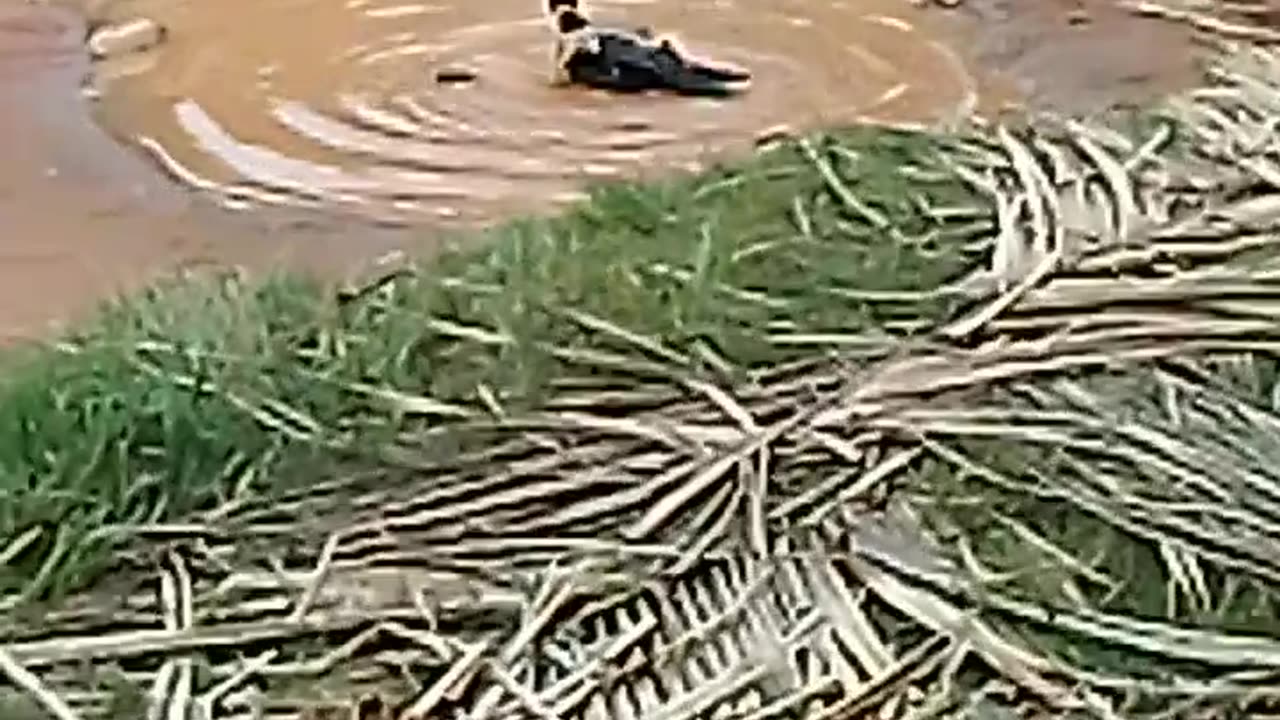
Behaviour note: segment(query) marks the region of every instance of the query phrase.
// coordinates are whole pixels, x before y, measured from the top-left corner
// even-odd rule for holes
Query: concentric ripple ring
[[[133,0],[128,7],[164,24],[168,41],[150,55],[102,65],[97,76],[104,92],[99,115],[115,134],[145,150],[174,176],[234,207],[288,204],[340,207],[388,221],[484,221],[573,199],[589,181],[678,168],[696,168],[722,153],[742,150],[764,131],[783,124],[796,129],[855,121],[929,122],[973,110],[977,83],[926,16],[902,0],[614,0],[590,5],[594,18],[612,24],[647,25],[674,33],[693,52],[751,69],[754,81],[746,94],[725,101],[653,95],[623,97],[550,85],[551,37],[537,0],[423,3],[381,0]],[[464,67],[477,77],[470,83],[437,84],[436,71]]]

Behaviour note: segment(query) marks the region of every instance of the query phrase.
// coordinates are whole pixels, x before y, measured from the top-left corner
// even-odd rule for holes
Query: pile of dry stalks
[[[625,392],[566,382],[562,393],[536,416],[466,421],[407,444],[399,466],[322,482],[280,501],[243,496],[182,526],[143,529],[112,580],[38,619],[0,625],[0,668],[13,684],[0,703],[39,705],[60,719],[120,716],[171,720],[346,717],[345,701],[363,695],[360,716],[412,718],[636,718],[1227,717],[1238,710],[1260,718],[1280,691],[1280,639],[1247,631],[1274,622],[1280,573],[1280,400],[1255,391],[1276,385],[1272,360],[1280,345],[1280,185],[1276,121],[1280,116],[1280,53],[1238,48],[1214,67],[1212,86],[1173,102],[1166,117],[1135,139],[1093,124],[1044,118],[1031,129],[983,128],[958,145],[950,161],[991,203],[956,216],[989,218],[988,265],[944,291],[973,298],[966,313],[909,341],[851,343],[849,354],[770,369],[738,387],[718,387],[664,371],[667,350],[619,331],[635,355],[598,358],[648,378]],[[484,447],[438,462],[430,449],[461,428],[489,438]],[[855,213],[873,212],[817,156],[831,193]]]

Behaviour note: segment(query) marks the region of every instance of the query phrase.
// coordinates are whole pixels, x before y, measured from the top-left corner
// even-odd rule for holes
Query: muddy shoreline
[[[0,174],[0,343],[40,338],[92,310],[102,299],[135,289],[155,279],[184,268],[241,266],[253,272],[288,266],[332,276],[394,249],[427,247],[423,234],[417,230],[383,228],[328,214],[270,211],[251,215],[227,212],[177,184],[132,148],[125,147],[100,126],[81,90],[91,71],[84,45],[86,19],[67,8],[24,4],[0,7],[0,137],[11,138]]]
[[[95,118],[97,108],[80,93],[91,70],[84,43],[88,23],[82,14],[61,6],[10,3],[0,10],[0,137],[10,138],[8,159],[0,171],[0,342],[44,337],[59,324],[78,318],[105,297],[131,290],[182,267],[239,266],[255,272],[283,266],[333,276],[395,250],[421,251],[430,247],[431,227],[392,228],[341,213],[288,209],[262,209],[247,213],[229,211],[180,186],[137,150],[112,137]],[[1142,103],[1189,85],[1197,77],[1190,33],[1170,23],[1133,17],[1102,1],[1044,2],[1031,9],[1016,0],[971,0],[948,12],[957,23],[969,59],[1013,81],[1031,104],[1072,112],[1087,112],[1114,105]]]
[[[1027,106],[1071,114],[1092,113],[1118,107],[1141,106],[1195,85],[1200,78],[1199,50],[1192,31],[1187,26],[1138,15],[1121,7],[1116,0],[967,0],[959,4],[955,11],[969,23],[967,31],[973,42],[966,54],[982,66],[997,71],[1012,81]]]

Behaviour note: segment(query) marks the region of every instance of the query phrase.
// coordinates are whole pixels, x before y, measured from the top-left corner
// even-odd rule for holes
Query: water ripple
[[[769,128],[870,119],[925,121],[948,115],[974,101],[973,81],[938,34],[921,28],[922,15],[898,0],[830,4],[790,0],[617,0],[592,6],[599,19],[675,30],[696,52],[751,68],[755,80],[747,95],[727,101],[654,96],[626,97],[549,86],[551,41],[536,0],[490,0],[485,3],[416,3],[394,0],[136,0],[133,5],[167,25],[170,37],[157,62],[101,71],[105,86],[103,118],[121,134],[134,137],[174,175],[235,205],[324,203],[382,217],[479,220],[575,198],[584,180],[627,176],[648,168],[694,166],[715,154],[747,147],[755,136]],[[435,84],[436,69],[465,67],[478,76],[471,84]]]

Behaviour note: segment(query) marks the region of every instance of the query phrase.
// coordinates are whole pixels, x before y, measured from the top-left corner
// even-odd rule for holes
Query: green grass
[[[602,187],[585,204],[560,217],[515,222],[460,240],[456,249],[409,274],[340,300],[319,282],[286,275],[245,282],[230,278],[177,281],[112,306],[60,346],[8,357],[0,398],[0,537],[25,539],[0,566],[0,596],[24,591],[26,599],[59,595],[94,578],[123,526],[165,521],[216,505],[238,486],[269,492],[315,476],[306,469],[377,453],[397,436],[448,419],[426,402],[512,408],[537,405],[555,379],[585,374],[575,359],[594,352],[594,381],[640,373],[680,372],[719,375],[833,349],[862,335],[910,334],[923,319],[949,312],[949,299],[926,294],[877,299],[866,292],[929,290],[961,272],[971,261],[963,244],[976,228],[971,219],[943,220],[925,208],[980,206],[964,187],[933,166],[937,139],[892,131],[860,130],[815,140],[818,156],[839,180],[835,184],[794,144],[694,177]],[[601,352],[649,357],[649,363],[619,363],[611,374],[600,369]],[[891,222],[890,230],[847,204],[846,190]],[[937,182],[922,182],[898,172],[908,166],[937,173]]]
[[[1276,387],[1273,360],[1248,358],[1215,370],[1214,385],[1170,399],[1149,367],[1131,368],[1122,373],[1092,372],[1073,379],[1076,393],[1091,400],[1074,408],[1062,400],[1036,402],[998,391],[985,401],[991,407],[1016,408],[1028,414],[1057,412],[1054,437],[1070,441],[1020,439],[1016,432],[994,436],[938,438],[962,463],[930,458],[921,463],[908,485],[927,499],[929,521],[959,566],[972,568],[956,550],[962,541],[981,564],[984,590],[1066,613],[1083,611],[1162,621],[1186,628],[1274,637],[1280,632],[1280,592],[1265,576],[1197,553],[1177,573],[1155,539],[1163,526],[1166,546],[1183,536],[1169,527],[1194,527],[1203,533],[1199,548],[1228,542],[1242,527],[1214,516],[1266,501],[1265,495],[1241,481],[1241,476],[1274,465],[1280,446],[1264,429],[1220,409],[1250,406],[1260,413],[1269,412]],[[1048,623],[1018,623],[1021,635],[1033,647],[1093,671],[1170,682],[1196,677],[1211,681],[1222,671],[1133,651],[1132,647],[1089,638]],[[1180,580],[1190,575],[1202,580],[1203,598]],[[1214,499],[1204,487],[1228,489],[1232,502]],[[1167,408],[1175,401],[1183,414],[1180,426],[1171,422]],[[1163,508],[1150,523],[1143,510]],[[1203,487],[1187,478],[1203,479]]]
[[[990,208],[937,163],[943,138],[865,128],[794,144],[696,176],[599,187],[588,202],[559,217],[515,221],[483,233],[460,236],[451,250],[395,276],[342,294],[313,279],[284,275],[248,281],[233,276],[177,280],[106,308],[95,321],[57,345],[9,355],[0,386],[0,536],[0,615],[16,605],[31,612],[102,575],[111,549],[138,526],[188,517],[247,490],[264,496],[386,461],[438,426],[478,413],[506,413],[539,406],[564,387],[626,389],[644,380],[697,376],[731,382],[750,369],[885,344],[888,337],[907,338],[956,313],[956,298],[936,290],[972,267],[991,228]],[[1245,505],[1251,498],[1237,476],[1259,458],[1280,458],[1280,444],[1222,408],[1275,409],[1276,363],[1249,358],[1200,366],[1213,381],[1178,397],[1186,427],[1170,430],[1169,396],[1150,367],[1063,374],[1077,393],[1054,395],[1054,381],[995,386],[966,399],[966,409],[990,411],[986,427],[932,433],[901,486],[923,508],[927,527],[974,583],[946,591],[1035,650],[1086,671],[1173,684],[1189,678],[1212,679],[1219,666],[1134,650],[1136,633],[1118,642],[1055,622],[1055,615],[1100,613],[1122,625],[1135,618],[1225,632],[1280,632],[1280,599],[1266,579],[1202,554],[1190,567],[1205,592],[1178,577],[1176,562],[1159,552],[1179,539],[1156,523],[1120,523],[1131,509],[1166,504],[1166,516],[1227,533],[1211,514],[1186,509],[1190,499],[1210,507],[1188,476],[1211,478]],[[1117,119],[1125,131],[1147,130],[1148,115]],[[1051,610],[1046,619],[1017,614],[1026,606]],[[1052,428],[1038,436],[1020,432],[1037,421]],[[18,699],[0,694],[0,706],[26,710]],[[138,699],[112,691],[126,706]]]

